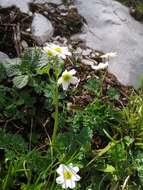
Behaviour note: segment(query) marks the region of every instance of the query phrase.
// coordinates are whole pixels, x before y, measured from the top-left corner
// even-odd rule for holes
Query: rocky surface
[[[40,14],[36,13],[35,12],[34,16],[31,27],[32,27],[32,34],[34,38],[39,45],[41,45],[45,42],[51,38],[54,32],[54,29],[51,23],[47,18]]]
[[[53,3],[58,5],[62,4],[62,0],[35,0],[34,3]]]
[[[78,38],[86,40],[88,46],[100,51],[107,52],[112,51],[117,52],[118,56],[112,60],[112,62],[109,66],[109,71],[116,75],[119,81],[125,85],[135,85],[140,75],[143,74],[143,32],[143,24],[137,22],[134,18],[130,16],[128,8],[115,1],[111,0],[92,0],[88,1],[82,0],[76,0],[76,5],[80,14],[86,19],[87,23],[84,28],[84,33],[73,38]]]
[[[0,51],[0,60],[1,60],[9,58],[8,55]]]
[[[27,13],[31,12],[29,10],[29,3],[33,1],[34,0],[0,0],[0,6],[4,8],[11,7],[11,6],[15,6],[21,10],[21,12]]]
[[[20,11],[24,13],[31,14],[30,9],[30,8],[29,4],[32,3],[36,4],[38,3],[42,4],[47,3],[52,3],[57,5],[61,5],[62,4],[62,0],[0,0],[0,7],[5,8],[13,6],[15,6],[20,9]]]
[[[60,36],[68,38],[72,35],[76,33],[81,32],[81,28],[83,25],[83,18],[79,15],[77,10],[75,6],[70,2],[65,5],[60,3],[60,1],[41,1],[41,3],[36,3],[36,1],[32,0],[33,2],[29,4],[29,9],[31,14],[24,13],[18,8],[14,6],[14,7],[9,4],[7,8],[0,8],[0,51],[6,53],[10,58],[19,57],[25,48],[30,47],[37,45],[42,45],[46,42],[51,41],[51,36]],[[29,1],[24,1],[25,3]],[[14,2],[19,2],[18,0]],[[43,2],[48,2],[44,4]]]
[[[75,0],[75,6],[70,2],[65,6],[62,0],[0,0],[0,7],[8,7],[10,8],[0,9],[0,51],[5,52],[10,58],[19,57],[23,50],[34,45],[43,45],[46,41],[51,41],[53,36],[59,36],[66,37],[68,41],[70,36],[81,31],[84,19],[78,14],[81,14],[85,19],[85,26],[82,34],[73,37],[71,38],[86,41],[86,45],[82,41],[85,51],[82,51],[82,56],[85,56],[91,51],[86,51],[87,47],[102,52],[117,52],[118,56],[112,60],[109,66],[109,71],[117,76],[118,80],[125,85],[135,85],[138,78],[143,72],[143,36],[142,38],[143,30],[143,25],[130,16],[128,8],[113,0],[92,0],[88,1],[82,0]],[[88,62],[94,61],[84,57],[84,64],[92,64]],[[14,5],[17,7],[10,7]],[[76,6],[78,10],[77,12]],[[90,59],[92,59],[91,55]]]

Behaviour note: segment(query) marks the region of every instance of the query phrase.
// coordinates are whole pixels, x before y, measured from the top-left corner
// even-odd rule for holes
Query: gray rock
[[[62,3],[62,1],[60,0],[35,0],[34,3],[53,3],[58,5]]]
[[[32,23],[32,34],[34,38],[37,42],[40,45],[44,44],[47,40],[51,38],[54,32],[54,29],[51,23],[47,18],[42,15],[38,13],[35,13],[34,16]]]
[[[0,0],[0,6],[5,8],[8,7],[14,6],[18,7],[21,11],[22,12],[27,13],[27,15],[30,11],[29,10],[29,3],[33,1],[34,0]]]
[[[0,51],[0,61],[4,59],[8,59],[9,58],[8,55]]]
[[[84,28],[84,32],[80,35],[75,37],[82,39],[86,39],[87,45],[88,46],[97,50],[105,52],[117,52],[118,56],[111,60],[109,67],[109,71],[116,75],[119,81],[125,85],[135,85],[140,75],[143,74],[143,24],[139,23],[132,17],[129,14],[128,8],[115,1],[111,0],[92,0],[88,1],[82,0],[77,0],[76,5],[80,14],[85,18],[88,24]]]

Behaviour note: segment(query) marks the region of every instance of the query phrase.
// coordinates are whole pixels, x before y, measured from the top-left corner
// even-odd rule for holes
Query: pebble
[[[42,15],[38,13],[35,13],[34,16],[32,23],[31,30],[32,30],[32,34],[34,38],[38,44],[38,45],[42,45],[52,37],[54,32],[54,29],[51,22],[45,17]]]

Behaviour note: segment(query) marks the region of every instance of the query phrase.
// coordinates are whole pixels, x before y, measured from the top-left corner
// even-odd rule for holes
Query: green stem
[[[54,128],[52,138],[52,146],[54,144],[57,132],[58,128],[58,114],[59,116],[58,110],[59,112],[58,107],[59,102],[58,93],[58,87],[56,84],[55,93],[55,108],[54,121],[55,119],[54,124]]]
[[[102,96],[103,92],[103,89],[104,81],[106,77],[107,71],[105,71],[105,72],[102,79],[101,80],[100,89],[99,96]]]

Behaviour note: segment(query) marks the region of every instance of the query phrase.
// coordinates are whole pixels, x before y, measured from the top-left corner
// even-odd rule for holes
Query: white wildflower
[[[58,80],[58,84],[62,84],[63,90],[67,90],[70,84],[73,84],[77,86],[79,82],[79,79],[78,78],[74,76],[72,76],[76,74],[76,71],[73,69],[69,71],[65,70],[62,74],[62,75]]]
[[[61,185],[64,189],[68,188],[72,189],[75,188],[76,184],[76,182],[80,180],[81,177],[78,175],[77,174],[78,170],[79,172],[79,168],[77,166],[73,166],[72,162],[71,164],[67,165],[61,164],[60,165],[56,171],[59,175],[60,176],[56,178],[56,183]]]
[[[106,68],[108,67],[109,63],[108,62],[102,63],[102,62],[97,65],[91,65],[91,68],[95,70],[107,69]]]
[[[45,52],[50,56],[55,56],[59,57],[63,59],[66,59],[66,56],[71,56],[71,52],[69,52],[68,47],[61,47],[61,46],[50,43],[51,44],[46,44],[45,48],[44,46],[43,48],[44,52]]]

